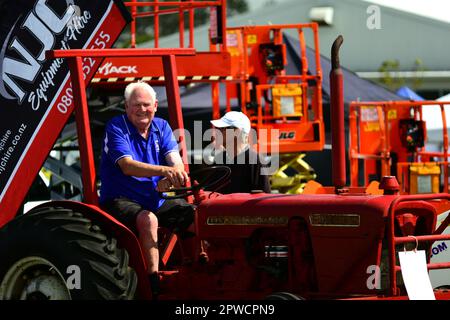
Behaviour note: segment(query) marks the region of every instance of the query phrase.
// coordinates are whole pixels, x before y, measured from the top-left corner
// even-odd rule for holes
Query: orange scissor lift
[[[318,27],[316,23],[257,26],[226,28],[226,1],[158,1],[140,2],[133,0],[125,3],[130,8],[133,18],[131,25],[131,46],[136,47],[136,18],[153,17],[154,47],[159,48],[159,23],[165,14],[179,14],[179,48],[194,48],[194,15],[196,9],[210,8],[210,27],[209,34],[210,50],[206,52],[197,51],[195,56],[177,56],[178,82],[182,85],[198,82],[206,82],[211,84],[212,109],[212,119],[220,118],[220,83],[226,83],[226,111],[230,111],[232,99],[237,99],[240,109],[248,115],[256,132],[256,148],[267,154],[280,153],[280,167],[272,176],[272,188],[285,193],[300,193],[306,182],[316,177],[314,171],[303,159],[305,152],[322,150],[324,145],[324,127],[322,115],[322,74],[320,64],[318,33]],[[122,88],[128,83],[138,80],[146,81],[153,85],[162,85],[164,80],[161,59],[157,57],[135,58],[131,61],[126,58],[110,57],[105,60],[90,85],[107,90]],[[286,55],[286,47],[283,41],[283,33],[287,30],[292,30],[298,34],[301,57],[300,75],[287,75],[285,69],[288,63]],[[305,33],[311,30],[315,46],[315,70],[309,70],[306,54]],[[137,7],[148,7],[150,11],[138,12]],[[188,33],[188,43],[185,43],[185,33]],[[190,27],[185,30],[186,23]]]
[[[448,176],[449,172],[448,151],[448,139],[447,126],[444,105],[449,102],[425,101],[390,101],[388,102],[351,102],[350,107],[350,148],[349,152],[351,183],[353,187],[370,185],[372,179],[377,181],[376,177],[394,175],[400,183],[400,194],[449,193]],[[423,119],[422,113],[425,108],[440,108],[442,123],[442,152],[428,151],[425,146],[427,138],[426,123]],[[448,210],[450,207],[446,200],[440,209],[441,212]]]
[[[280,167],[272,176],[271,180],[272,188],[284,193],[301,193],[306,182],[316,177],[313,169],[302,159],[307,151],[319,151],[323,149],[324,143],[324,127],[322,111],[322,73],[320,65],[320,60],[318,34],[318,25],[314,23],[307,24],[291,24],[260,26],[247,26],[231,28],[227,28],[227,49],[231,56],[231,62],[233,80],[227,82],[227,111],[231,110],[231,99],[238,99],[241,110],[248,115],[258,137],[257,146],[261,152],[279,153]],[[290,75],[286,74],[287,61],[286,46],[283,42],[283,33],[287,31],[293,31],[297,34],[299,42],[300,62],[298,75]],[[305,34],[308,30],[312,32],[315,52],[315,70],[309,70],[306,51]],[[214,105],[214,118],[219,116],[218,105]]]

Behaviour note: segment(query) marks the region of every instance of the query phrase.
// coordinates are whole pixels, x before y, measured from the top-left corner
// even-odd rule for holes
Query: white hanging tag
[[[431,285],[426,263],[426,255],[424,250],[414,250],[410,251],[398,252],[403,280],[410,300],[435,300],[435,296]]]

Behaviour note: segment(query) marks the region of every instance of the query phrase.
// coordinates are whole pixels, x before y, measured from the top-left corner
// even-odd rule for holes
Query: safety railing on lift
[[[211,8],[211,19],[216,22],[211,24],[211,28],[218,28],[210,31],[220,34],[221,38],[225,40],[226,18],[226,0],[207,1],[203,0],[162,1],[158,0],[150,1],[138,2],[138,0],[130,0],[124,4],[131,8],[131,14],[133,19],[131,23],[131,47],[136,48],[136,18],[154,17],[153,23],[154,37],[154,47],[159,48],[160,28],[160,17],[169,14],[178,14],[179,18],[178,22],[179,44],[180,49],[185,47],[185,12],[188,16],[188,21],[189,43],[188,48],[194,48],[194,27],[195,9],[207,8]],[[152,9],[148,11],[138,12],[138,7],[146,7]]]

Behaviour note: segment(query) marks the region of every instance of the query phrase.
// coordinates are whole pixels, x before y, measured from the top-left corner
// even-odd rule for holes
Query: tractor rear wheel
[[[125,249],[118,248],[116,240],[104,234],[98,226],[94,224],[81,213],[64,208],[47,207],[37,209],[15,219],[0,230],[0,299],[48,300],[85,299],[104,299],[109,300],[134,298],[137,284],[137,277],[135,272],[128,264],[128,254]]]

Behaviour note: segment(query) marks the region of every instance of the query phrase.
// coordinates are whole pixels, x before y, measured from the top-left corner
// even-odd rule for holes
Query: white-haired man
[[[176,187],[184,186],[188,179],[172,130],[166,120],[154,116],[158,105],[155,92],[151,86],[144,82],[130,83],[126,88],[124,93],[126,114],[118,116],[109,121],[106,127],[102,156],[100,178],[101,178],[100,203],[101,207],[114,216],[137,234],[145,257],[153,293],[156,297],[159,291],[158,284],[159,278],[158,274],[159,254],[157,243],[157,234],[158,224],[171,229],[185,230],[193,221],[193,207],[183,200],[163,200],[158,193],[162,186],[172,185]]]

